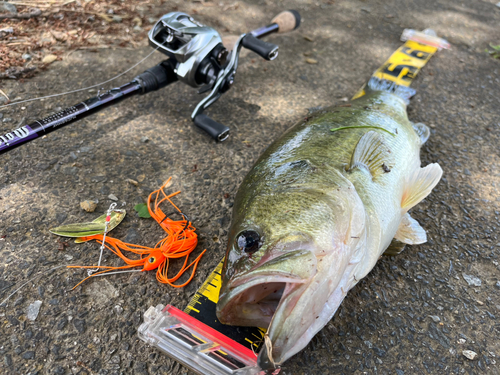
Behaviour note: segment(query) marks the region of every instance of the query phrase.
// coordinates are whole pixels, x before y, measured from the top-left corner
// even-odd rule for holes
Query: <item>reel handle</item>
[[[217,79],[214,83],[211,93],[204,98],[197,106],[192,113],[191,117],[196,126],[207,133],[218,142],[225,141],[229,135],[229,128],[226,126],[217,122],[202,114],[202,112],[220,98],[220,96],[232,86],[238,64],[239,54],[242,47],[250,50],[267,60],[274,60],[278,54],[278,46],[274,44],[263,41],[259,39],[275,32],[284,33],[294,30],[300,26],[300,14],[294,10],[288,10],[281,13],[274,17],[271,24],[252,31],[239,37],[232,37],[230,43],[224,43],[226,50],[231,50],[229,62],[223,66]]]
[[[222,142],[226,140],[229,136],[229,129],[228,127],[213,120],[204,114],[197,114],[193,120],[195,125],[207,133],[215,140],[218,142]]]
[[[263,41],[257,38],[251,34],[247,34],[242,40],[242,46],[256,53],[260,56],[269,61],[274,60],[278,55],[278,46],[274,44]]]

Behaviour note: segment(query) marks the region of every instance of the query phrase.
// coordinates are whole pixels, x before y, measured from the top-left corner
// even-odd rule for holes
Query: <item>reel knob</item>
[[[195,125],[207,133],[215,140],[218,142],[222,142],[226,140],[229,136],[229,129],[228,127],[213,120],[207,116],[203,114],[198,114],[193,120]]]

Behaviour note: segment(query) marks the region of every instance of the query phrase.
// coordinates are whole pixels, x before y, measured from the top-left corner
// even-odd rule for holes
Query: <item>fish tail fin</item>
[[[412,96],[416,94],[416,90],[406,86],[398,85],[396,83],[386,80],[375,77],[371,77],[366,86],[367,91],[386,91],[394,94],[398,96],[404,100],[407,105],[409,104],[409,100]]]

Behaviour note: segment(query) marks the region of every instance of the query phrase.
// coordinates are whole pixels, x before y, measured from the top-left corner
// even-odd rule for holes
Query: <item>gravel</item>
[[[37,300],[36,301],[29,305],[28,307],[26,316],[28,320],[35,321],[38,316],[40,309],[42,302],[43,301]]]

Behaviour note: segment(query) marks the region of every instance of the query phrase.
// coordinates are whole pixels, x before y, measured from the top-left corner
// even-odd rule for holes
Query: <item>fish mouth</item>
[[[280,345],[276,346],[277,342],[286,332],[288,328],[283,326],[283,317],[291,312],[307,288],[308,283],[311,279],[304,279],[298,276],[284,275],[261,275],[261,277],[253,277],[249,274],[249,277],[234,279],[239,285],[222,295],[217,305],[217,315],[220,321],[225,324],[266,328],[267,332],[263,338],[264,342],[258,357],[258,365],[263,370],[272,370],[278,367],[287,357],[287,347]],[[303,333],[298,331],[300,337]]]
[[[297,286],[303,284],[305,280],[289,276],[281,275],[261,275],[257,277],[240,278],[234,281],[239,284],[226,293],[222,294],[217,305],[217,315],[220,321],[224,324],[243,326],[250,326],[267,328],[270,324],[275,313],[279,307],[282,300],[296,289]]]
[[[282,300],[288,296],[301,285],[307,282],[317,272],[317,259],[309,249],[300,249],[282,253],[276,256],[270,257],[260,262],[248,272],[230,280],[223,288],[217,306],[217,315],[220,321],[224,324],[244,326],[268,327]]]
[[[282,316],[286,316],[294,307],[306,289],[308,284],[317,272],[317,258],[309,248],[289,251],[268,257],[264,261],[259,263],[246,273],[230,280],[224,285],[218,302],[216,311],[218,319],[224,324],[268,328],[268,334],[272,335],[275,330],[281,331],[281,327],[275,327],[276,316],[279,315],[278,326],[281,325]],[[273,347],[273,352],[276,352],[276,363],[272,359],[269,363],[259,355],[259,364],[269,369],[282,362],[282,353],[278,353],[279,349]]]

